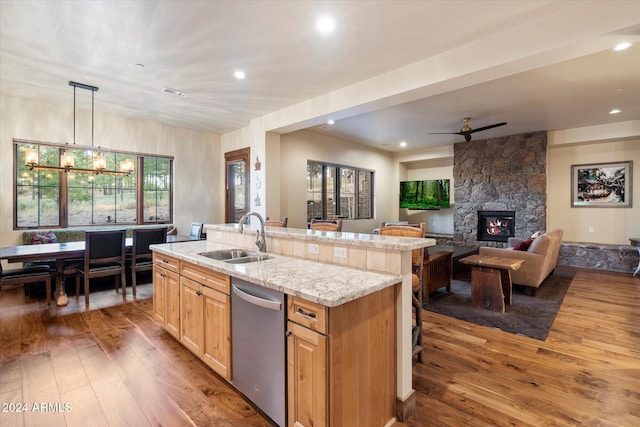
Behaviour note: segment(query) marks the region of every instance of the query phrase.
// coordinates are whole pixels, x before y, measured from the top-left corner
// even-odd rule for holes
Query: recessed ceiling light
[[[613,109],[608,113],[611,114],[617,114],[621,112],[621,110],[617,109]]]
[[[234,77],[237,79],[245,79],[246,77],[246,76],[245,72],[241,70],[238,70],[234,72]]]
[[[143,69],[144,68],[144,64],[140,63],[136,63],[135,65],[140,69]]]
[[[321,16],[316,22],[316,26],[317,30],[323,33],[329,33],[335,30],[335,21],[332,17],[326,16]]]
[[[328,120],[327,124],[330,125],[334,125],[335,123],[335,121],[333,120]]]
[[[403,148],[407,146],[407,142],[405,141],[401,141],[399,145]]]
[[[612,49],[615,51],[622,51],[627,49],[631,47],[634,44],[631,42],[623,42],[618,44]]]
[[[166,88],[166,87],[162,89],[161,92],[178,96],[185,97],[189,96],[189,93],[181,91],[176,89],[168,88]]]

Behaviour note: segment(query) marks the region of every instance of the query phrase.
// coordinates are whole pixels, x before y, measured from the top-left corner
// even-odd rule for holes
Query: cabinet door
[[[180,339],[180,283],[178,274],[170,271],[165,271],[165,320],[164,327],[168,332],[178,339]]]
[[[231,323],[230,296],[220,292],[203,287],[204,299],[204,327],[203,360],[216,372],[228,380],[231,380]]]
[[[180,277],[181,289],[181,307],[180,314],[181,336],[180,341],[197,356],[202,356],[203,329],[204,315],[203,302],[204,298],[202,293],[201,286],[195,282],[185,277]]]
[[[325,336],[289,321],[288,325],[287,352],[288,398],[288,426],[293,427],[319,427],[327,425],[327,340]]]
[[[153,268],[153,316],[156,321],[157,322],[164,327],[165,321],[165,269],[155,266]]]

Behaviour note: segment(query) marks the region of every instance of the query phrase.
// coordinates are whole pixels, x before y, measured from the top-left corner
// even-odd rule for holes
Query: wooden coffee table
[[[524,261],[510,258],[477,255],[473,255],[460,259],[459,263],[470,265],[472,270],[471,281],[472,290],[471,295],[471,306],[486,308],[490,310],[504,313],[507,305],[511,305],[512,299],[512,285],[510,271],[519,269]]]

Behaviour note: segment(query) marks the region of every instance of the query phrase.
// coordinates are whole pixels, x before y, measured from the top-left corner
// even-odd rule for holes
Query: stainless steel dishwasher
[[[232,365],[234,386],[275,422],[280,426],[285,427],[286,411],[286,379],[285,375],[286,363],[285,337],[286,323],[286,307],[284,294],[240,279],[232,278]]]

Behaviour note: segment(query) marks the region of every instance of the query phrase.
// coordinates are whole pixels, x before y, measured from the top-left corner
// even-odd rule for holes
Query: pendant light
[[[76,168],[73,154],[69,149],[69,143],[65,144],[64,150],[60,157],[60,166],[53,166],[39,165],[39,156],[37,148],[33,148],[25,150],[25,164],[31,170],[50,170],[83,173],[99,175],[100,174],[122,176],[129,176],[134,168],[134,163],[131,159],[127,159],[120,162],[120,170],[108,170],[106,158],[99,145],[97,150],[94,149],[94,94],[99,88],[95,86],[69,81],[69,85],[74,87],[73,120],[73,145],[76,146],[76,88],[88,90],[92,91],[91,126],[91,139],[92,169]]]

